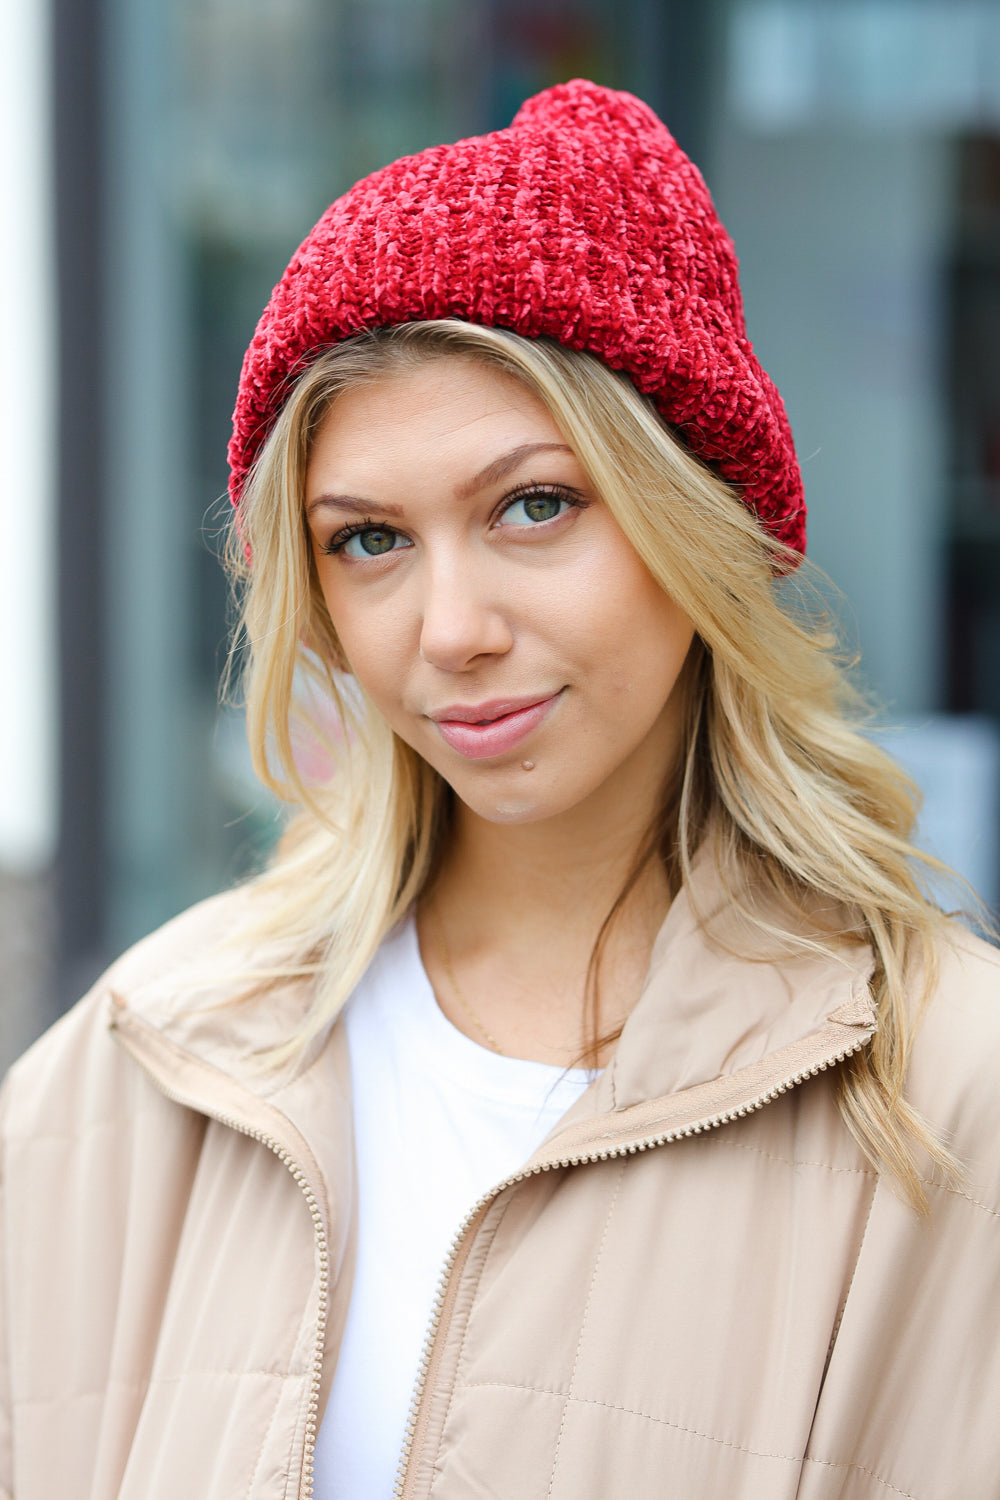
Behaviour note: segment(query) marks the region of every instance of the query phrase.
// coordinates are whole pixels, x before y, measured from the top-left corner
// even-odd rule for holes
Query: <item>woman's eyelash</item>
[[[583,508],[586,503],[579,491],[563,484],[532,481],[526,481],[517,485],[503,497],[498,510],[499,515],[518,502],[536,496],[559,499],[577,508]]]
[[[535,496],[559,499],[577,508],[582,508],[585,502],[579,492],[568,486],[556,483],[542,483],[534,481],[524,481],[507,492],[500,503],[497,514],[501,515],[508,509],[519,502]],[[323,546],[323,554],[334,555],[340,552],[353,537],[372,529],[395,532],[396,528],[389,526],[373,517],[368,517],[340,528]]]
[[[395,530],[371,518],[367,518],[358,522],[350,523],[336,532],[322,547],[322,551],[326,554],[335,554],[341,551],[353,537],[369,529],[390,530]]]

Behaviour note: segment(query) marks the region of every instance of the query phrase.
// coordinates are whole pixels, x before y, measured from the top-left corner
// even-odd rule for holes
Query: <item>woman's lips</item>
[[[434,721],[447,744],[466,758],[475,759],[495,757],[510,751],[529,735],[543,720],[561,695],[561,691],[546,698],[477,723],[454,718],[441,718]]]

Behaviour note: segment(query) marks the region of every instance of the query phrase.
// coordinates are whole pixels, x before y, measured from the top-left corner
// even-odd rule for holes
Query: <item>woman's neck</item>
[[[654,806],[616,806],[612,795],[543,822],[515,825],[490,823],[459,804],[445,860],[419,914],[419,933],[425,964],[443,1010],[458,1027],[481,1043],[488,1034],[501,1052],[567,1065],[577,1060],[589,1042],[584,1002],[590,963],[603,925],[634,871],[646,841]],[[655,936],[671,898],[661,861],[648,859],[605,936],[600,966],[601,1032],[620,1028],[638,996]]]

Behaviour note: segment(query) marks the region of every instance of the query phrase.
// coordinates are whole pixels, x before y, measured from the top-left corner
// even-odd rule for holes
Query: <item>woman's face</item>
[[[307,468],[306,509],[319,583],[351,671],[396,733],[442,774],[466,806],[491,822],[529,822],[567,812],[613,782],[664,774],[678,752],[680,706],[674,689],[694,633],[688,617],[660,589],[597,495],[544,405],[516,379],[465,357],[445,355],[338,397],[316,434]]]

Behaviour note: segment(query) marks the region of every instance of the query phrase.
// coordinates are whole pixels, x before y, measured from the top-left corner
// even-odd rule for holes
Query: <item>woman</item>
[[[265,312],[244,366],[231,446],[237,567],[244,579],[248,723],[261,777],[301,807],[269,871],[243,889],[196,907],[134,950],[13,1070],[4,1093],[5,1493],[97,1497],[593,1497],[984,1497],[998,1494],[997,1181],[998,956],[942,917],[913,877],[911,787],[848,722],[854,707],[825,635],[794,615],[787,582],[805,547],[800,479],[781,402],[745,340],[732,251],[697,172],[640,102],[577,80],[531,99],[508,130],[392,164],[335,203],[297,253]]]

